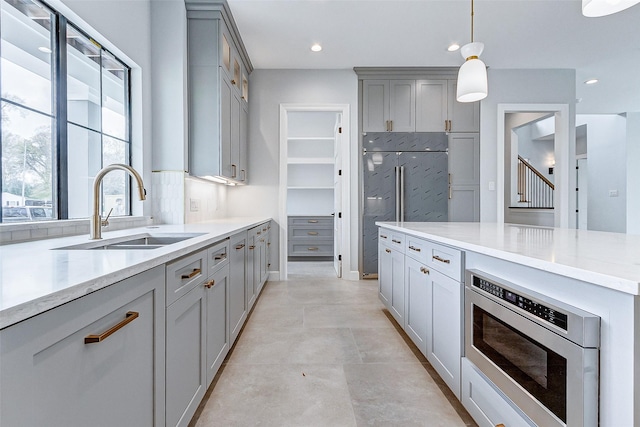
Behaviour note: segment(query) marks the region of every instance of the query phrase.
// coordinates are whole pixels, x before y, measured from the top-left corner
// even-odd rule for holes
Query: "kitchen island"
[[[385,222],[376,224],[380,227],[380,264],[381,300],[389,299],[388,307],[411,338],[420,328],[410,325],[413,320],[411,295],[420,294],[412,290],[418,269],[410,267],[418,260],[422,260],[423,273],[440,274],[434,268],[458,269],[459,280],[458,303],[429,320],[432,336],[425,339],[434,347],[426,352],[437,356],[438,336],[436,325],[440,316],[451,316],[440,328],[449,327],[449,336],[456,344],[456,354],[460,362],[445,362],[444,354],[450,356],[455,352],[440,350],[444,357],[434,357],[436,371],[441,363],[446,369],[438,370],[481,426],[507,421],[490,417],[491,408],[480,408],[469,396],[469,381],[465,375],[470,364],[464,353],[464,324],[469,321],[464,314],[464,287],[470,287],[468,270],[478,271],[544,296],[600,317],[599,368],[599,426],[640,425],[640,381],[638,374],[640,359],[640,311],[638,307],[640,288],[640,236],[601,232],[490,223],[407,223]],[[404,281],[404,289],[393,283],[386,288],[388,281],[394,282],[386,271],[400,271],[399,265],[404,265],[402,274],[396,276]],[[531,421],[515,406],[514,413],[523,426]],[[433,303],[432,310],[436,312],[443,303]],[[456,336],[449,325],[457,324]],[[428,265],[432,258],[437,261],[432,268]],[[451,373],[457,369],[460,373],[458,377]],[[500,389],[495,396],[504,396]],[[453,309],[457,310],[454,316],[450,314]],[[437,296],[433,286],[433,299]],[[394,261],[385,261],[386,256]],[[448,273],[450,279],[456,275]]]

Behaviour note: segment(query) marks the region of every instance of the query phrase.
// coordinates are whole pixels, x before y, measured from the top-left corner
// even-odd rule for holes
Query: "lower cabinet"
[[[427,356],[427,349],[428,328],[432,323],[430,316],[431,310],[428,304],[431,299],[432,286],[430,272],[423,264],[411,258],[407,257],[405,261],[405,290],[406,294],[405,315],[406,322],[405,331],[410,338],[422,353]]]
[[[509,404],[508,398],[501,393],[487,378],[482,375],[468,359],[462,358],[462,391],[461,400],[463,405],[478,424],[481,427],[493,427],[501,424],[505,426],[514,427],[532,427],[536,425],[516,407]]]
[[[229,314],[227,309],[229,300],[229,267],[228,262],[211,276],[205,285],[206,301],[206,385],[209,386],[223,362],[230,348]]]
[[[461,283],[431,268],[429,274],[431,290],[427,303],[430,315],[428,328],[430,337],[427,341],[427,359],[457,397],[460,398],[460,366],[462,343],[461,321],[462,317]]]
[[[184,426],[188,425],[207,389],[205,366],[203,362],[206,356],[206,295],[204,285],[201,283],[168,307],[166,315],[166,426]]]
[[[246,296],[246,272],[247,232],[245,231],[231,236],[230,241],[229,301],[229,319],[231,344],[234,343],[247,317],[248,300]]]
[[[388,247],[385,245],[380,245],[379,256],[379,297],[397,322],[404,327],[404,308],[405,304],[404,281],[404,255],[402,251],[396,248]]]
[[[0,423],[3,427],[20,426],[164,426],[164,342],[165,290],[164,267],[157,267],[9,327],[0,332]]]

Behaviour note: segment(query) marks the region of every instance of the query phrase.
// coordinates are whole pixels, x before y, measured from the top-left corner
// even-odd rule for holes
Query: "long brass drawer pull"
[[[217,256],[216,257],[215,255],[214,260],[218,261],[224,259],[226,259],[226,254],[222,254]]]
[[[318,220],[308,220],[308,223],[318,223]]]
[[[259,231],[256,231],[258,232],[255,234],[259,235],[263,232]]]
[[[319,233],[314,231],[310,231],[309,230],[308,235],[310,235],[314,236],[319,234]]]
[[[89,335],[85,337],[84,342],[86,344],[95,343],[103,341],[108,337],[134,320],[139,317],[139,312],[128,311],[126,315],[125,319],[101,334],[97,335]]]
[[[204,286],[208,289],[212,288],[215,284],[215,280],[209,280],[211,281],[206,282]]]
[[[386,253],[391,253],[391,250],[389,249],[385,249]]]
[[[416,252],[421,252],[421,249],[419,248],[417,248],[413,246],[409,246],[409,250],[410,249]]]
[[[381,233],[380,237],[384,239],[387,239],[387,236],[386,235],[382,235]]]
[[[428,269],[424,267],[420,267],[420,271],[424,274],[430,274],[430,273],[429,269]]]
[[[401,244],[402,242],[398,240],[392,239],[393,244],[394,243]]]
[[[311,251],[316,251],[319,249],[316,247],[309,247],[308,250]]]
[[[181,278],[184,279],[190,279],[197,275],[201,273],[201,269],[197,268],[196,268],[190,273],[181,275]]]
[[[431,257],[434,258],[432,259],[448,264],[450,264],[451,261],[448,259],[444,259],[438,256],[435,255]]]
[[[236,250],[240,250],[244,248],[245,246],[245,244],[239,244],[241,245],[237,245],[235,248]]]
[[[256,246],[252,245],[247,248],[250,250],[252,250],[256,248],[254,247]]]

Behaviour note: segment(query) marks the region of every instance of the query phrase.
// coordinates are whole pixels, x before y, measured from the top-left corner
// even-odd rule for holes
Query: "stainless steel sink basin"
[[[131,236],[124,236],[116,238],[92,241],[86,243],[56,248],[56,250],[152,250],[203,235],[204,233],[144,233]]]

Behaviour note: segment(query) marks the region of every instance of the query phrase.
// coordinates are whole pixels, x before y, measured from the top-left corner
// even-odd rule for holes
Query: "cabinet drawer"
[[[207,276],[210,276],[223,266],[228,264],[229,246],[229,238],[212,246],[207,249],[207,260],[208,272]]]
[[[531,427],[536,425],[523,414],[500,392],[495,387],[491,382],[479,373],[471,362],[467,358],[462,358],[462,403],[465,408],[478,424],[481,427],[492,427],[501,424],[511,427]]]
[[[328,243],[312,244],[302,244],[290,242],[289,247],[289,256],[308,256],[312,257],[319,256],[333,256],[333,246],[332,242]]]
[[[434,269],[451,278],[462,283],[464,281],[462,275],[462,261],[463,255],[461,251],[450,247],[432,242],[428,242],[427,258],[426,263],[428,267]]]
[[[426,265],[431,255],[431,251],[432,243],[426,240],[419,238],[407,235],[405,238],[405,254],[410,257],[419,262]]]
[[[168,306],[185,294],[191,289],[206,279],[207,275],[207,261],[208,255],[207,250],[203,250],[186,256],[166,265],[166,304]]]
[[[303,228],[295,227],[290,230],[289,237],[291,239],[304,239],[310,241],[321,239],[333,239],[333,228]]]
[[[288,226],[298,226],[302,225],[320,227],[333,227],[333,216],[323,216],[319,217],[303,216],[289,216],[288,219]]]
[[[394,248],[402,253],[405,253],[405,238],[406,236],[402,233],[400,233],[386,229],[380,228],[378,236],[379,238],[379,242],[389,247]]]

